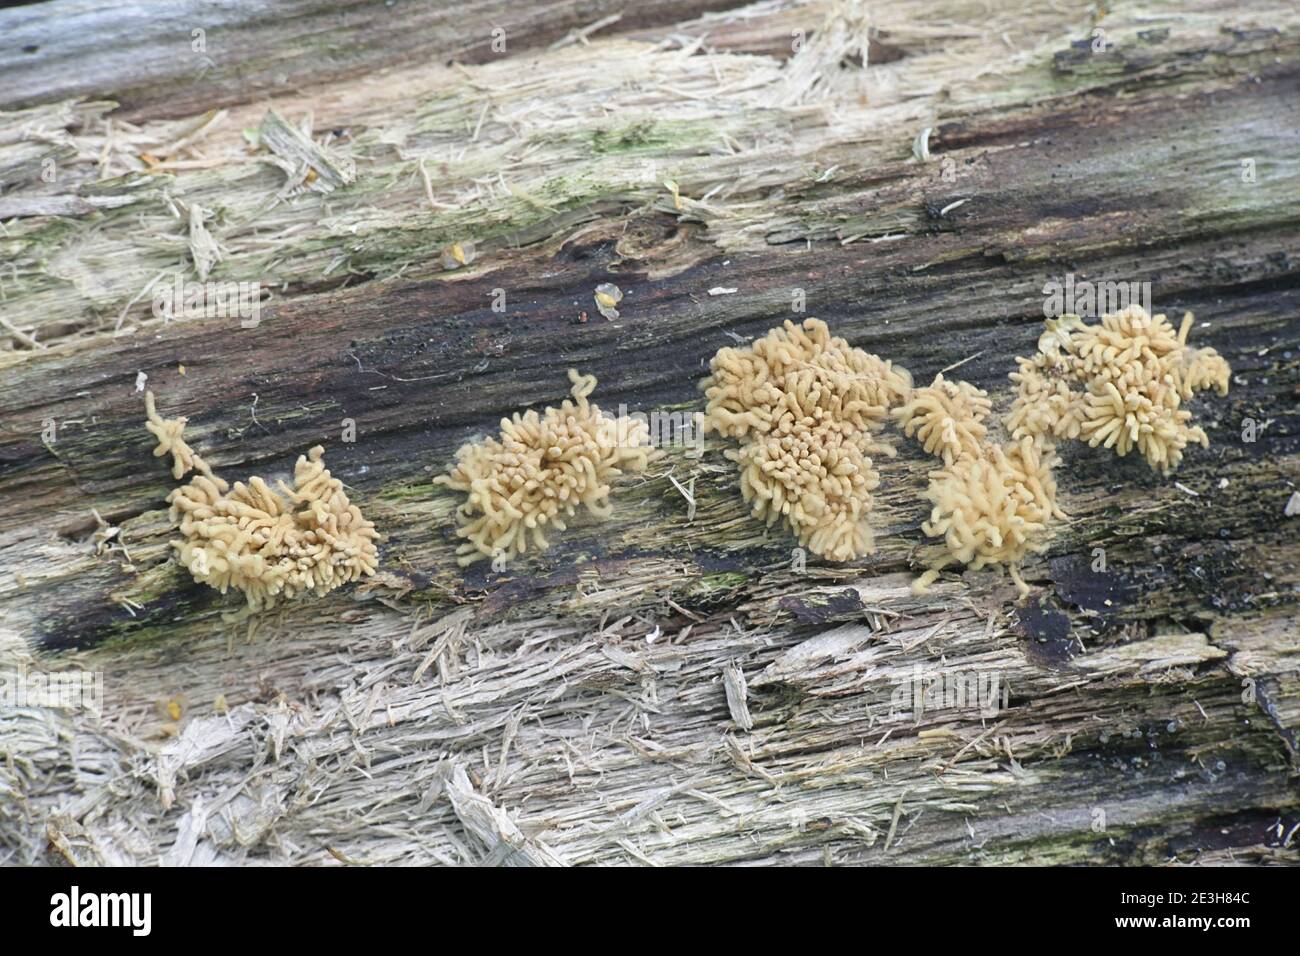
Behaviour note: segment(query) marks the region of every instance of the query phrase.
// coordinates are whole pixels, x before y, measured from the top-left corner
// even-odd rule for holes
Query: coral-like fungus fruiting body
[[[566,399],[558,409],[549,406],[542,415],[533,410],[500,421],[500,437],[464,444],[457,452],[454,468],[434,481],[468,495],[458,510],[458,535],[466,540],[457,549],[459,563],[463,566],[488,557],[506,560],[525,553],[530,545],[540,551],[550,546],[545,534],[547,527],[562,531],[581,506],[597,518],[608,518],[613,511],[609,497],[613,480],[623,473],[640,473],[660,452],[651,447],[648,425],[639,419],[614,419],[587,400],[596,385],[596,377],[569,370],[572,400]]]
[[[146,392],[147,428],[160,440],[154,455],[173,454],[173,475],[179,479],[192,469],[198,474],[168,496],[173,521],[178,523],[182,538],[171,543],[179,560],[196,580],[225,592],[233,587],[244,593],[250,611],[272,607],[279,597],[291,598],[309,592],[320,595],[376,571],[378,531],[348,499],[341,482],[332,477],[322,462],[323,448],[317,445],[297,460],[292,489],[281,482],[279,493],[257,477],[230,487],[182,439],[185,418],[163,419],[157,414],[152,393]]]
[[[915,581],[912,589],[921,594],[946,566],[956,561],[976,570],[990,564],[1005,564],[1022,597],[1029,591],[1018,571],[1027,555],[1045,549],[1050,522],[1065,517],[1056,504],[1056,486],[1051,472],[1056,460],[1051,446],[1037,444],[1028,437],[1002,446],[988,440],[986,421],[993,407],[987,393],[964,381],[947,381],[940,373],[931,385],[914,391],[910,401],[893,412],[907,434],[916,436],[928,453],[942,458],[946,468],[931,473],[926,495],[932,506],[930,519],[921,526],[926,535],[942,539],[948,552]]]
[[[746,348],[722,348],[711,361],[711,375],[700,384],[707,398],[705,428],[740,440],[741,448],[725,454],[739,465],[741,494],[755,516],[770,526],[783,517],[801,543],[816,554],[838,561],[852,560],[874,550],[868,519],[879,477],[872,465],[871,455],[893,455],[893,449],[874,440],[891,410],[911,393],[911,377],[905,370],[831,335],[825,322],[811,318],[797,324],[789,320]]]
[[[1192,414],[1179,406],[1197,391],[1212,388],[1226,396],[1231,372],[1227,362],[1212,348],[1190,349],[1185,342],[1194,318],[1187,312],[1177,332],[1163,314],[1148,315],[1141,306],[1132,305],[1121,312],[1104,316],[1099,325],[1088,325],[1072,314],[1048,322],[1035,356],[1017,359],[1019,370],[1010,376],[1018,391],[1006,424],[1014,437],[1030,437],[1039,442],[1070,438],[1114,449],[1121,457],[1136,449],[1152,468],[1168,475],[1180,464],[1184,449],[1193,442],[1209,447],[1205,431],[1191,424]]]
[[[940,372],[930,386],[916,389],[907,403],[893,411],[905,433],[921,441],[926,452],[941,456],[946,465],[953,465],[961,454],[978,454],[988,431],[984,423],[991,411],[992,404],[985,392],[964,381],[947,381]]]
[[[147,418],[146,427],[159,441],[154,451],[154,457],[162,457],[170,453],[173,457],[172,475],[177,481],[196,467],[196,463],[202,463],[202,459],[198,457],[183,439],[183,431],[188,419],[184,417],[164,419],[157,413],[153,392],[147,391],[145,397]]]
[[[1053,451],[1026,437],[1005,446],[988,445],[975,452],[963,453],[944,469],[932,473],[926,495],[932,505],[931,517],[922,527],[928,536],[942,538],[949,553],[914,582],[914,591],[921,592],[938,577],[940,569],[955,561],[976,570],[993,563],[1005,564],[1022,597],[1030,592],[1018,569],[1028,555],[1045,549],[1050,522],[1067,517],[1056,504],[1056,486],[1051,472],[1056,462]]]

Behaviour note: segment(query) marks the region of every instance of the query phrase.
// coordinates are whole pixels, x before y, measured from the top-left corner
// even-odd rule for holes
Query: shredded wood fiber
[[[179,523],[182,539],[171,542],[178,559],[195,579],[225,592],[233,586],[243,593],[250,611],[273,606],[279,597],[292,598],[308,591],[319,596],[377,570],[377,531],[349,500],[339,480],[332,477],[322,462],[323,448],[317,445],[296,462],[293,488],[279,482],[283,497],[258,477],[251,478],[247,486],[237,481],[232,490],[183,439],[186,418],[164,419],[157,413],[152,392],[146,392],[147,427],[158,439],[155,456],[173,455],[173,476],[179,479],[192,470],[198,474],[168,496],[172,520]]]
[[[1212,348],[1191,349],[1185,343],[1194,318],[1187,312],[1177,332],[1162,313],[1150,317],[1141,306],[1133,305],[1121,312],[1103,317],[1099,325],[1089,325],[1073,314],[1047,321],[1036,356],[1017,359],[1019,370],[1010,375],[1018,390],[1006,425],[1015,437],[1030,437],[1041,443],[1053,439],[1073,439],[1114,449],[1122,457],[1136,448],[1151,468],[1168,475],[1180,464],[1185,447],[1194,442],[1208,448],[1208,438],[1201,428],[1191,425],[1192,414],[1179,406],[1196,391],[1212,388],[1226,396],[1231,372],[1227,362]]]
[[[1003,446],[987,441],[986,421],[993,407],[985,392],[963,381],[946,381],[940,373],[931,385],[914,391],[911,401],[893,412],[907,434],[916,436],[927,452],[942,458],[946,467],[931,473],[925,497],[933,504],[930,519],[921,526],[926,535],[943,539],[948,552],[914,582],[914,590],[923,593],[945,567],[956,561],[978,570],[988,564],[1004,564],[1023,597],[1029,591],[1018,571],[1027,555],[1045,549],[1050,521],[1065,517],[1055,503],[1056,487],[1051,473],[1056,460],[1052,448],[1037,445],[1027,437]]]
[[[740,449],[725,452],[739,466],[741,493],[755,516],[769,525],[784,518],[800,542],[816,554],[838,561],[852,560],[875,550],[868,519],[879,477],[872,464],[871,455],[894,455],[893,449],[875,439],[892,408],[907,398],[912,386],[909,372],[830,334],[826,323],[810,317],[799,324],[789,320],[746,348],[722,348],[711,361],[711,375],[700,384],[707,397],[705,427],[741,441]]]
[[[624,472],[639,473],[660,453],[651,447],[648,425],[636,419],[619,420],[605,415],[588,398],[596,386],[596,377],[569,370],[572,400],[566,399],[558,409],[549,406],[541,416],[534,409],[501,421],[500,437],[464,444],[456,453],[456,465],[434,481],[468,495],[458,510],[458,535],[466,540],[456,549],[461,566],[500,555],[503,560],[526,553],[530,544],[539,551],[550,546],[544,532],[548,526],[562,531],[581,505],[596,518],[608,518],[613,511],[609,497],[613,480]]]

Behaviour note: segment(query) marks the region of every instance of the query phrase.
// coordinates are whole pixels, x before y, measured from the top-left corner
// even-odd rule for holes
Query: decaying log
[[[0,670],[93,670],[104,678],[99,710],[0,706],[0,860],[29,862],[298,863],[1220,863],[1300,861],[1300,544],[1287,507],[1299,477],[1300,12],[1269,0],[1058,2],[642,3],[634,16],[609,3],[429,5],[404,22],[382,4],[227,5],[207,36],[243,37],[203,75],[173,50],[191,31],[105,5],[59,1],[3,12],[0,149]],[[921,533],[929,458],[901,434],[881,467],[876,555],[846,565],[799,557],[787,532],[751,519],[720,439],[682,448],[617,489],[612,520],[577,522],[547,550],[501,570],[455,563],[454,493],[433,483],[459,447],[514,410],[560,403],[571,367],[596,375],[602,408],[690,414],[704,407],[697,386],[713,353],[805,313],[926,381],[941,369],[990,390],[1004,411],[1014,356],[1030,353],[1041,329],[1044,283],[1065,278],[1150,283],[1156,311],[1196,313],[1194,344],[1215,346],[1233,366],[1231,394],[1190,404],[1211,439],[1167,479],[1135,460],[1068,444],[1059,481],[1067,521],[1025,575],[1034,592],[1023,602],[1001,571],[948,572],[928,597],[909,590],[936,546]],[[196,584],[171,560],[166,495],[175,484],[144,429],[142,386],[228,480],[284,475],[314,443],[385,538],[375,579],[231,623],[240,600]],[[151,308],[157,285],[206,279],[260,284],[260,317],[168,318]],[[996,692],[976,706],[925,703],[935,678]],[[591,295],[605,281],[625,292],[616,322],[601,317]],[[442,251],[469,241],[477,255],[453,270]],[[513,39],[499,56],[487,44],[498,20]],[[292,46],[311,35],[337,55]]]

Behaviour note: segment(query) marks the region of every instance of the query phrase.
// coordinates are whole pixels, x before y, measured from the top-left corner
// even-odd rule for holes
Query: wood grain
[[[100,107],[54,104],[0,116],[0,169],[19,170],[13,197],[130,195],[130,204],[9,220],[5,319],[36,343],[11,336],[0,359],[0,652],[8,663],[104,672],[101,714],[0,711],[0,851],[20,861],[191,863],[1147,863],[1296,862],[1300,752],[1300,542],[1284,510],[1299,477],[1300,35],[1295,12],[1255,1],[1184,9],[1120,3],[1094,23],[1080,6],[1020,2],[992,17],[980,4],[876,4],[872,36],[902,52],[864,69],[845,54],[820,65],[826,87],[809,98],[784,86],[786,56],[764,48],[796,18],[854,17],[853,5],[778,6],[686,22],[698,9],[662,4],[663,17],[546,52],[552,29],[534,36],[535,75],[511,77],[509,64],[402,66],[401,97],[361,53],[352,76],[313,66],[316,90],[278,98],[274,108],[356,162],[357,181],[329,193],[281,194],[286,177],[241,141],[266,112],[260,87],[199,86],[173,121],[151,107],[115,134]],[[920,381],[947,367],[1008,403],[1006,375],[1041,331],[1044,282],[1067,275],[1150,283],[1157,312],[1195,311],[1194,341],[1222,351],[1234,370],[1231,394],[1191,403],[1211,442],[1169,479],[1087,446],[1067,446],[1059,485],[1069,520],[1025,576],[1035,590],[1024,603],[999,571],[947,575],[930,598],[908,591],[928,553],[921,493],[933,461],[898,433],[879,494],[876,555],[852,564],[792,563],[793,540],[750,519],[716,437],[698,459],[675,447],[649,476],[620,486],[610,522],[579,521],[547,551],[502,571],[454,564],[453,494],[431,483],[460,445],[517,408],[559,403],[570,366],[596,375],[602,408],[694,412],[709,356],[791,317],[796,294],[837,333],[910,369]],[[165,415],[189,415],[191,441],[227,479],[284,474],[312,443],[385,536],[379,580],[230,625],[221,616],[239,603],[193,583],[169,560],[168,469],[151,455],[136,378],[143,371]],[[232,318],[163,322],[135,295],[156,272],[193,272],[183,210],[192,204],[214,211],[215,280],[262,281],[272,292],[252,330]],[[913,680],[996,678],[996,708],[914,708]],[[197,149],[215,165],[150,172],[139,154],[198,129],[218,104],[230,109]],[[607,281],[626,293],[615,323],[596,313],[591,290]],[[440,248],[466,238],[479,247],[469,268],[445,272]],[[137,80],[125,69],[72,92],[101,99]],[[366,25],[363,49],[403,51],[392,31]],[[575,3],[546,21],[562,34],[592,11]],[[119,532],[97,550],[93,509]],[[62,178],[45,184],[34,171],[52,151]],[[929,125],[930,162],[915,159],[911,140]],[[1112,46],[1091,52],[1096,25]]]

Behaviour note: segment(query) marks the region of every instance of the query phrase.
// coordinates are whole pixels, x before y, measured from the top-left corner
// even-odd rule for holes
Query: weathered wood
[[[105,671],[104,716],[0,713],[1,840],[23,861],[58,853],[78,861],[511,862],[1295,862],[1300,711],[1299,543],[1283,511],[1297,481],[1297,225],[1300,213],[1300,16],[1265,4],[1119,5],[1099,21],[1110,47],[1093,54],[1085,7],[1023,1],[991,15],[983,4],[876,4],[873,38],[898,52],[864,71],[848,49],[821,53],[816,87],[791,86],[777,42],[795,18],[856,17],[851,5],[767,6],[651,32],[629,23],[537,56],[530,76],[508,63],[406,67],[397,78],[318,72],[330,85],[274,104],[291,123],[310,112],[332,151],[356,163],[356,183],[282,197],[286,173],[248,150],[240,131],[259,127],[267,107],[205,87],[186,118],[112,130],[106,106],[54,104],[0,117],[0,161],[21,217],[5,224],[4,318],[21,333],[0,356],[0,655]],[[516,408],[559,402],[570,366],[597,374],[602,408],[694,411],[708,356],[789,316],[795,292],[838,333],[927,377],[945,367],[1006,399],[1006,374],[1037,340],[1045,280],[1066,274],[1151,283],[1157,310],[1197,312],[1196,342],[1219,348],[1235,370],[1231,395],[1192,403],[1212,441],[1169,480],[1087,447],[1067,447],[1060,494],[1071,520],[1026,574],[1035,594],[1023,605],[1000,573],[949,574],[929,599],[907,589],[933,545],[920,534],[928,459],[902,435],[882,468],[876,556],[847,565],[791,566],[791,539],[750,519],[715,438],[699,460],[674,447],[651,475],[620,488],[612,521],[578,523],[549,550],[503,572],[454,564],[453,494],[431,484],[458,446]],[[164,496],[174,484],[142,428],[141,371],[167,414],[189,415],[191,440],[226,478],[283,472],[314,442],[385,537],[381,580],[282,608],[232,629],[219,613],[235,607],[170,563]],[[221,254],[210,275],[274,288],[255,329],[230,318],[163,322],[141,292],[157,273],[196,275],[187,209],[198,206]],[[920,672],[995,677],[1008,696],[993,716],[962,707],[900,714],[897,700]],[[601,281],[626,292],[616,323],[600,318],[590,297]],[[469,268],[444,272],[441,248],[470,239],[479,251]],[[80,91],[100,98],[136,81],[129,70]],[[98,550],[92,509],[121,531]],[[928,125],[930,163],[913,158],[913,138]],[[364,49],[386,49],[390,34],[365,32]],[[182,720],[158,712],[157,701],[182,700]],[[1241,440],[1246,418],[1265,425],[1253,443]],[[339,441],[343,418],[357,422],[357,442]],[[38,176],[47,157],[61,170],[54,184]]]
[[[384,0],[297,0],[287,3],[247,2],[217,5],[199,0],[178,0],[127,9],[111,0],[55,0],[0,11],[0,76],[0,108],[21,107],[75,97],[112,97],[122,103],[124,119],[189,116],[209,108],[283,94],[305,86],[412,63],[484,63],[559,43],[610,17],[621,31],[670,24],[703,12],[737,6],[736,0],[641,0],[633,5],[610,1],[509,3],[504,0],[405,4],[400,11]]]

